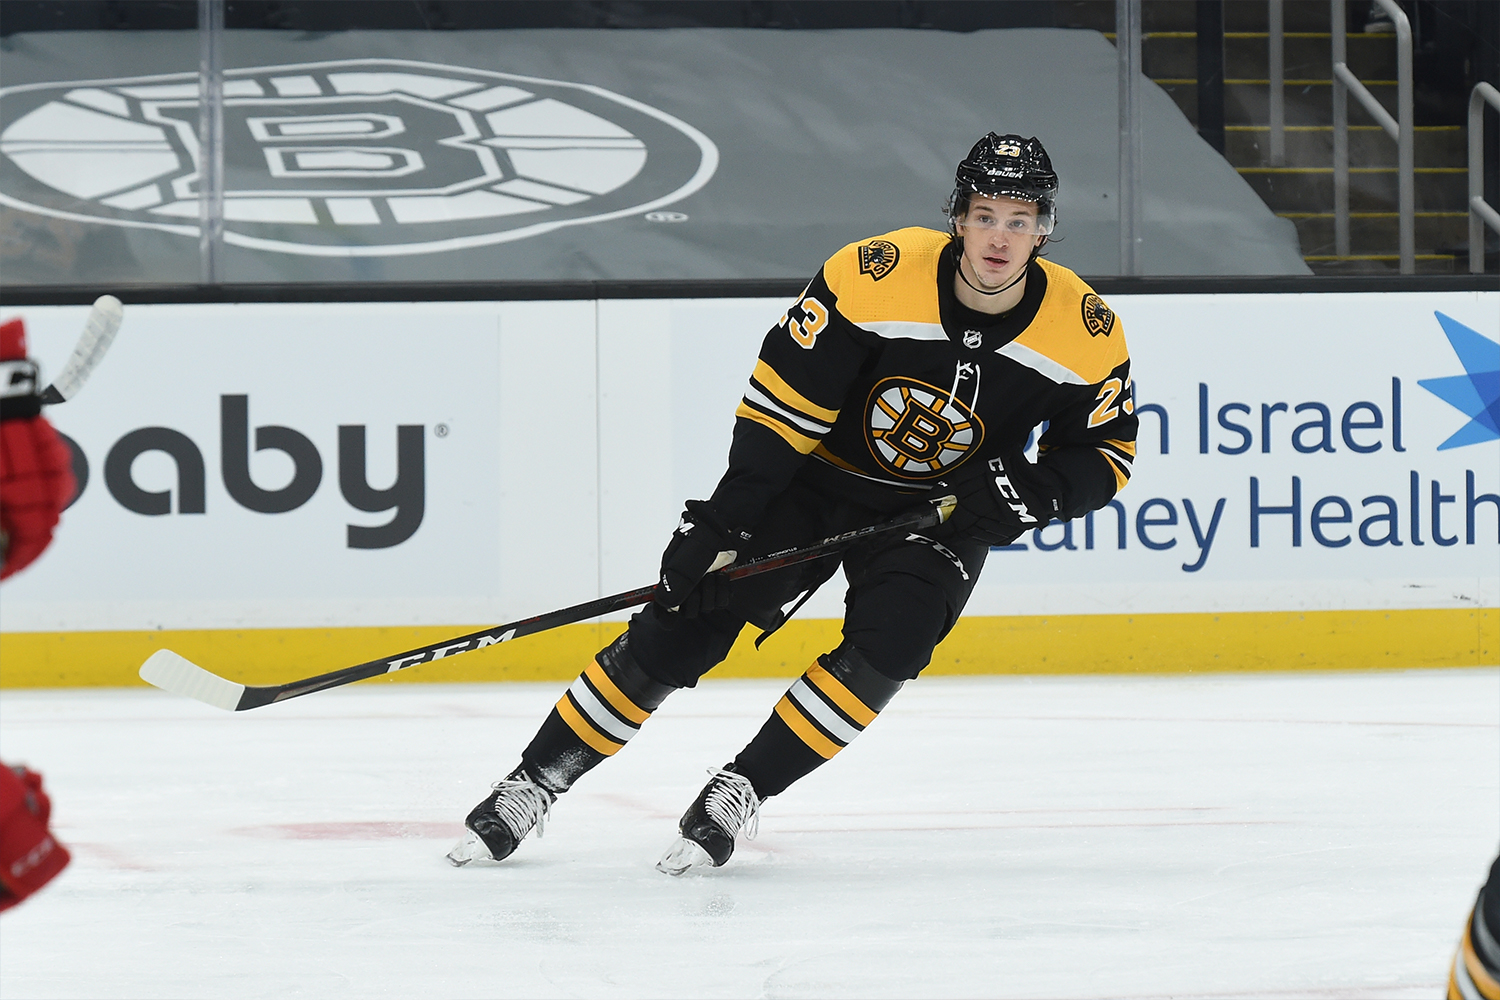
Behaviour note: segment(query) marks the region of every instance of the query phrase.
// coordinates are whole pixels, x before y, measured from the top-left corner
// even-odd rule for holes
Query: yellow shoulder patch
[[[1080,384],[1095,384],[1108,377],[1111,371],[1128,358],[1123,327],[1118,317],[1088,285],[1069,269],[1043,259],[1038,260],[1048,276],[1047,290],[1035,319],[1013,344],[1029,350],[1008,352],[1018,360],[1037,355],[1058,368],[1043,371],[1056,379],[1059,370],[1075,376]],[[1057,379],[1072,382],[1074,378]]]
[[[940,322],[936,291],[936,277],[939,255],[949,242],[948,234],[914,226],[843,247],[824,264],[824,279],[838,300],[837,310],[852,323],[889,322],[934,324]]]
[[[1091,291],[1083,296],[1081,303],[1081,313],[1084,326],[1092,336],[1104,335],[1109,336],[1113,330],[1115,319],[1114,314],[1097,294]]]

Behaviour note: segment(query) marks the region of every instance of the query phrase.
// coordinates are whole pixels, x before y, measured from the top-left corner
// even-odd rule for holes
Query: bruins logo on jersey
[[[899,261],[900,252],[896,244],[886,240],[877,239],[858,247],[860,274],[871,274],[873,281],[878,281],[893,271]]]
[[[1115,315],[1097,294],[1090,292],[1083,297],[1081,305],[1082,321],[1091,336],[1105,335],[1109,337],[1115,322]]]
[[[981,445],[984,435],[983,424],[967,405],[934,386],[906,377],[883,379],[872,388],[866,410],[866,435],[870,452],[880,467],[887,472],[905,479],[927,479],[941,475]]]

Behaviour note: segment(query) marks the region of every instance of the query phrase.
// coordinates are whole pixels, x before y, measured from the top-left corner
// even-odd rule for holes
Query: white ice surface
[[[0,701],[0,757],[41,768],[56,802],[56,832],[76,852],[73,865],[37,897],[0,918],[0,995],[6,997],[1155,997],[1382,998],[1439,996],[1457,935],[1500,839],[1500,672],[1492,669],[1375,674],[1134,678],[925,678],[908,686],[871,729],[836,759],[764,807],[759,839],[742,843],[728,867],[677,881],[652,870],[709,766],[726,762],[760,725],[785,684],[713,680],[673,696],[628,748],[559,801],[548,829],[505,864],[452,869],[443,860],[467,811],[510,766],[563,685],[356,686],[234,716],[156,691],[5,692]]]

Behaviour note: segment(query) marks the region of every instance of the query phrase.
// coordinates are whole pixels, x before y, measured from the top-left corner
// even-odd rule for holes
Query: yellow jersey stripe
[[[868,726],[876,717],[877,713],[866,706],[841,682],[815,661],[813,665],[807,670],[805,676],[833,701],[841,710],[862,727]]]
[[[1125,487],[1129,480],[1129,474],[1110,453],[1102,449],[1096,449],[1107,461],[1110,469],[1113,473],[1117,484],[1117,492]]]
[[[642,724],[650,717],[650,713],[639,708],[616,686],[596,660],[592,660],[583,673],[592,682],[594,686],[621,715],[638,725]]]
[[[839,414],[839,410],[822,407],[812,402],[794,389],[773,369],[765,361],[757,359],[752,377],[786,405],[807,415],[829,423],[835,422]]]
[[[556,709],[562,718],[585,743],[598,752],[610,757],[623,748],[623,744],[607,737],[594,728],[591,723],[582,716],[565,694],[556,705]]]
[[[742,401],[736,411],[736,416],[745,418],[764,425],[780,436],[799,453],[808,454],[818,445],[818,440],[794,429],[788,425],[765,414]]]
[[[1137,453],[1136,441],[1127,441],[1116,439],[1106,439],[1103,443],[1117,449],[1124,454],[1134,458]]]
[[[775,706],[775,712],[797,736],[813,750],[825,759],[830,759],[838,753],[841,747],[829,740],[801,715],[799,711],[785,695]]]

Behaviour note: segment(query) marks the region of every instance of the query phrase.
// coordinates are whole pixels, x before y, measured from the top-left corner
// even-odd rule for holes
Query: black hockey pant
[[[750,779],[761,799],[777,794],[834,755],[871,723],[904,683],[918,675],[958,618],[989,551],[982,543],[952,542],[940,545],[920,536],[896,532],[847,549],[841,561],[848,584],[842,643],[817,658],[777,704],[764,726],[734,760],[732,767]],[[600,652],[558,702],[522,756],[530,776],[559,794],[582,774],[620,750],[672,690],[690,686],[725,658],[745,624],[774,627],[784,606],[837,571],[841,560],[835,557],[736,581],[730,608],[688,619],[647,609],[632,616],[627,632]],[[877,522],[890,515],[826,495],[797,481],[774,502],[756,529],[751,555],[781,550]]]

